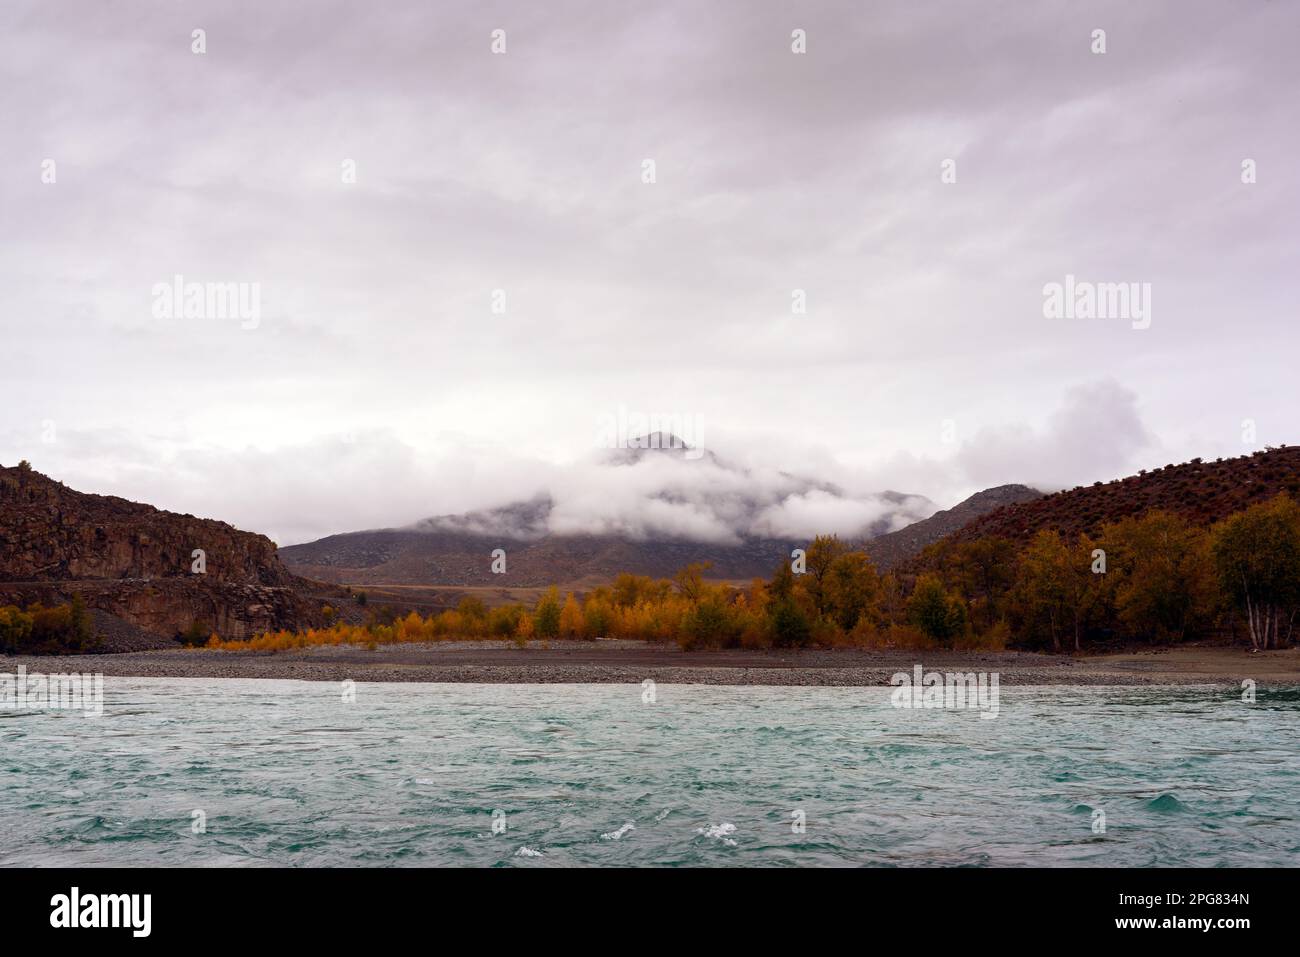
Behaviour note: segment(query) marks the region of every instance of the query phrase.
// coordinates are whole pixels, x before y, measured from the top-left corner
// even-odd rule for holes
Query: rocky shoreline
[[[1239,685],[1248,678],[1260,686],[1300,686],[1300,648],[1258,653],[1239,647],[1188,647],[1089,657],[1052,656],[1021,652],[929,652],[837,650],[683,652],[676,648],[637,642],[535,642],[524,648],[498,641],[461,641],[367,647],[351,645],[323,646],[282,653],[177,649],[137,651],[122,654],[0,658],[0,671],[12,673],[20,664],[30,672],[92,672],[108,676],[331,681],[493,683],[639,683],[647,679],[666,684],[828,686],[888,686],[891,676],[919,664],[930,670],[996,673],[1003,685],[1101,686],[1106,685]]]

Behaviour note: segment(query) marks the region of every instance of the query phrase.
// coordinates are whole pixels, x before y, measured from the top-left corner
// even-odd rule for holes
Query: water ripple
[[[1300,844],[1300,689],[1262,690],[1251,707],[1215,688],[1003,688],[1000,718],[989,722],[970,712],[894,710],[886,689],[744,688],[660,685],[655,705],[641,702],[641,686],[362,684],[351,704],[326,683],[107,678],[104,716],[1,712],[0,828],[10,838],[0,849],[0,864],[269,866],[420,865],[536,866],[613,865],[889,866],[954,865],[1276,866],[1293,864]]]

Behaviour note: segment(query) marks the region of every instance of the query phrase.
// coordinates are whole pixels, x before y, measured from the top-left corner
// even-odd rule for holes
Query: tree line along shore
[[[995,536],[932,545],[905,568],[880,575],[866,554],[831,536],[820,536],[771,576],[744,587],[709,582],[706,564],[690,564],[666,580],[626,573],[581,595],[549,588],[532,607],[517,603],[488,609],[478,597],[464,597],[456,608],[427,615],[371,607],[364,624],[344,622],[336,608],[325,606],[325,627],[265,633],[248,640],[226,640],[197,625],[183,637],[186,644],[217,649],[274,651],[332,644],[381,644],[481,638],[510,639],[522,645],[533,639],[625,639],[676,644],[685,649],[834,647],[1075,652],[1111,649],[1121,644],[1177,645],[1190,640],[1219,637],[1263,650],[1291,645],[1300,596],[1300,506],[1284,493],[1203,528],[1173,513],[1159,510],[1104,525],[1098,535],[1068,539],[1055,530],[1042,530],[1024,544]]]

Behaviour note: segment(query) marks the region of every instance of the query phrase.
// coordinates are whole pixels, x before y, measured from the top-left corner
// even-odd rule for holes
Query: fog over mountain
[[[890,532],[934,513],[936,506],[927,497],[893,492],[851,494],[831,483],[771,469],[746,469],[726,462],[710,451],[693,449],[675,440],[662,447],[618,449],[556,474],[546,491],[527,501],[469,513],[431,517],[410,526],[413,530],[458,532],[521,539],[555,535],[615,536],[635,541],[670,538],[735,545],[748,538],[805,540],[828,530],[853,539]]]
[[[545,492],[503,506],[429,517],[404,528],[361,530],[286,547],[279,552],[292,569],[308,577],[339,584],[500,585],[485,558],[507,553],[512,584],[534,586],[550,583],[605,580],[623,570],[663,578],[691,562],[704,562],[714,577],[741,581],[764,576],[817,534],[832,531],[854,541],[895,531],[933,513],[935,505],[924,497],[893,492],[851,493],[831,483],[782,471],[735,466],[710,450],[692,447],[668,434],[634,437],[631,445],[605,450],[572,467],[552,473]]]

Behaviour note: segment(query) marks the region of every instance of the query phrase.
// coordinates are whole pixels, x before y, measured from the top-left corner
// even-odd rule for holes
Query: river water
[[[477,865],[768,866],[949,865],[1294,866],[1300,853],[1300,689],[1261,689],[1251,705],[1232,692],[1205,687],[1046,688],[1002,687],[996,719],[968,710],[893,708],[888,689],[659,685],[651,700],[640,685],[356,684],[354,701],[340,684],[288,681],[109,678],[101,717],[63,711],[0,711],[0,865]]]

